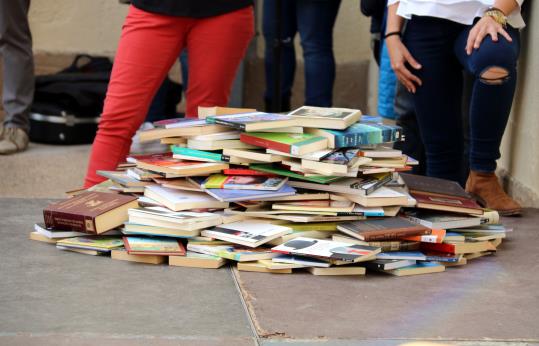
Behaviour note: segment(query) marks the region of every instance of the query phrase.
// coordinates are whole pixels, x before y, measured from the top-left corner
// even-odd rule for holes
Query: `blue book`
[[[350,126],[344,130],[320,129],[306,129],[306,132],[318,136],[326,137],[328,140],[328,144],[329,148],[335,149],[351,147],[355,147],[379,144],[384,143],[390,143],[402,140],[402,128],[398,126],[373,123],[367,123],[359,122]]]
[[[414,260],[425,261],[427,258],[422,252],[416,251],[408,251],[404,252],[383,252],[376,255],[376,259],[396,259],[401,260],[399,259]]]
[[[295,189],[286,184],[284,184],[280,189],[275,191],[257,190],[245,190],[223,189],[205,189],[204,191],[218,200],[224,202],[230,202],[241,201],[254,200],[266,198],[270,198],[288,196],[293,195],[297,192]]]

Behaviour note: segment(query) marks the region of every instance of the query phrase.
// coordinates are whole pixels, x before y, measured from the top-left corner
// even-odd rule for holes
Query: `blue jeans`
[[[282,15],[283,21],[282,38],[284,43],[281,66],[282,66],[281,85],[283,105],[290,103],[291,94],[296,66],[296,59],[293,41],[297,31],[300,35],[305,67],[305,105],[328,107],[332,106],[332,98],[335,75],[335,62],[333,52],[333,28],[339,8],[341,0],[283,0],[282,5]],[[263,33],[265,40],[265,66],[266,82],[265,101],[270,103],[273,95],[273,47],[276,34],[275,21],[275,0],[265,0],[263,6]]]
[[[483,41],[480,47],[469,56],[465,52],[466,42],[471,26],[464,25],[438,18],[414,16],[409,22],[404,35],[404,43],[423,68],[413,72],[424,82],[414,96],[414,103],[421,135],[425,147],[427,160],[426,175],[457,181],[461,181],[463,144],[462,121],[462,68],[473,77],[473,84],[469,112],[469,159],[470,169],[482,172],[493,172],[496,167],[496,161],[500,156],[499,148],[511,108],[516,85],[517,73],[516,67],[520,46],[518,30],[508,26],[507,30],[514,41],[510,42],[499,34],[499,42],[494,42],[489,35]],[[501,68],[507,72],[507,78],[491,81],[480,76],[491,67]]]

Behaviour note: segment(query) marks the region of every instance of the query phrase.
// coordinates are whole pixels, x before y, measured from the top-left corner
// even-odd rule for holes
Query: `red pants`
[[[93,145],[84,186],[89,187],[105,180],[96,174],[96,170],[115,170],[117,166],[128,154],[131,143],[131,139],[144,120],[152,100],[158,88],[183,49],[187,47],[189,62],[189,85],[187,91],[187,116],[196,118],[198,106],[226,106],[233,81],[238,67],[254,34],[254,16],[252,6],[222,15],[199,19],[184,17],[166,16],[144,11],[131,6],[123,27],[98,131]]]

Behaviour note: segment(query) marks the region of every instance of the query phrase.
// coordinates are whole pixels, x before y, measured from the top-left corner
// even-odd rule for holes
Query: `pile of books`
[[[274,273],[310,272],[315,275],[363,275],[369,270],[398,276],[442,272],[447,267],[462,266],[472,259],[495,253],[509,230],[500,224],[498,213],[481,208],[456,182],[404,173],[418,162],[391,147],[394,142],[403,140],[399,126],[384,125],[378,117],[366,116],[353,109],[308,107],[304,106],[287,115],[262,113],[251,110],[212,108],[203,110],[204,119],[175,119],[155,123],[156,128],[140,133],[140,141],[160,141],[171,146],[171,152],[148,155],[133,155],[115,171],[99,171],[108,180],[87,190],[72,192],[72,197],[44,208],[44,222],[36,224],[30,239],[55,244],[58,249],[92,255],[109,255],[113,259],[145,263],[204,268],[218,268],[228,263],[237,266],[237,270]]]

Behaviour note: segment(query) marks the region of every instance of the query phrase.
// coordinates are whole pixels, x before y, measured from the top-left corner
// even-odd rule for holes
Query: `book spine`
[[[325,140],[327,140],[326,138],[322,137],[313,137],[292,145],[290,147],[290,153],[293,155],[300,155],[302,147],[303,147],[310,144]]]
[[[47,228],[51,228],[59,230],[81,232],[93,234],[97,233],[96,231],[95,218],[79,214],[74,214],[45,209],[43,212],[45,224]]]
[[[236,123],[223,120],[217,118],[213,118],[214,123],[220,125],[222,125],[236,129],[244,131],[245,129],[245,124],[241,123]]]
[[[361,233],[365,241],[369,242],[372,241],[383,241],[399,239],[407,236],[424,235],[430,234],[431,230],[429,228],[424,230],[402,230],[380,231],[373,231],[372,233],[366,232]]]
[[[273,141],[248,135],[249,134],[242,133],[240,136],[240,141],[244,143],[264,148],[269,149],[277,150],[282,152],[291,153],[291,146],[287,144]]]
[[[422,251],[423,250],[441,252],[455,254],[455,245],[451,244],[441,243],[421,243],[420,247]]]

